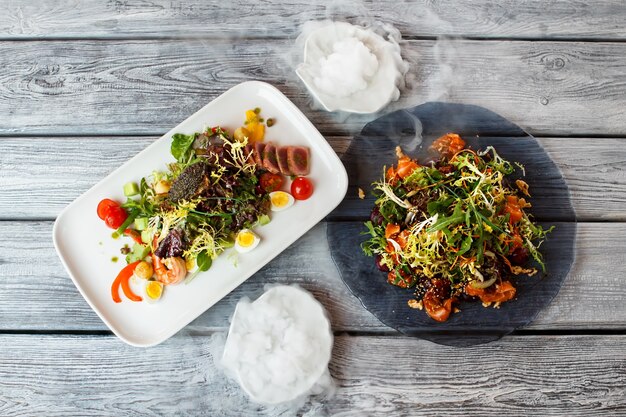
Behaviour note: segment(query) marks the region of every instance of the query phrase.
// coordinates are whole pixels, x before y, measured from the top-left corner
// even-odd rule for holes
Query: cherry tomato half
[[[124,209],[118,205],[110,207],[106,218],[104,219],[107,226],[113,229],[119,228],[124,222],[127,219],[128,215]]]
[[[282,186],[284,182],[283,175],[267,172],[260,175],[260,185],[263,190],[268,193],[279,190]]]
[[[98,217],[102,220],[105,220],[112,206],[113,207],[120,206],[117,202],[110,199],[104,198],[106,199],[101,200],[98,205],[97,208],[97,213]]]
[[[298,177],[294,179],[291,185],[291,193],[296,200],[306,200],[312,195],[313,191],[313,186],[311,182],[306,178],[302,177]]]

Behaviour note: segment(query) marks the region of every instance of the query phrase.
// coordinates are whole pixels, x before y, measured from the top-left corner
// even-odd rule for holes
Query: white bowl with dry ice
[[[387,40],[370,28],[363,27],[344,22],[328,22],[318,22],[318,27],[310,32],[306,38],[304,49],[304,62],[297,67],[296,72],[316,99],[329,111],[339,110],[355,113],[373,113],[379,111],[390,102],[398,99],[400,94],[399,87],[408,68],[407,63],[402,60],[399,43],[389,35]]]
[[[267,404],[276,404],[292,400],[308,392],[322,376],[327,369],[330,360],[333,340],[330,324],[322,305],[309,293],[297,287],[281,285],[271,288],[254,302],[244,299],[237,304],[222,357],[222,365],[234,375],[243,389],[255,401]]]

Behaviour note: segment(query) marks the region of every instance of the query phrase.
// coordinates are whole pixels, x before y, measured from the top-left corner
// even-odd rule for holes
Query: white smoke
[[[193,371],[194,378],[179,387],[180,392],[189,391],[188,397],[192,398],[198,391],[198,384],[205,385],[208,397],[218,399],[213,406],[214,415],[248,415],[287,416],[300,415],[312,417],[329,415],[325,403],[335,395],[336,385],[326,365],[321,376],[304,392],[292,400],[276,404],[261,403],[251,398],[240,385],[240,379],[233,372],[232,365],[239,354],[247,356],[250,364],[258,363],[266,374],[262,383],[279,386],[281,381],[287,376],[298,377],[300,373],[288,366],[283,355],[283,362],[272,361],[276,355],[267,355],[267,343],[279,346],[285,351],[300,353],[307,352],[316,340],[307,339],[307,334],[287,319],[279,317],[281,313],[272,301],[272,305],[266,305],[251,311],[254,316],[246,315],[248,323],[260,329],[247,335],[257,338],[257,343],[242,345],[228,336],[226,332],[214,332],[207,328],[196,325],[190,325],[162,345],[176,350],[178,357],[193,362],[200,360],[200,368]],[[240,299],[237,307],[240,317],[242,309],[251,309],[250,298],[254,299],[261,294],[257,291]],[[204,399],[200,398],[196,401],[191,399],[181,407],[184,409],[192,409],[205,403]],[[284,334],[278,339],[269,333],[270,327],[286,326]],[[258,377],[252,371],[244,375],[249,388],[250,377]],[[317,354],[306,356],[313,362],[319,359]],[[276,284],[264,286],[265,291],[275,288]],[[228,339],[230,350],[226,352]],[[300,365],[307,364],[301,360]],[[311,362],[309,368],[315,367]]]

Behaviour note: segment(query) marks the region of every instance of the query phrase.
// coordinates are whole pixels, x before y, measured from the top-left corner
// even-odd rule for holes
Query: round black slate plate
[[[388,114],[366,125],[354,139],[342,159],[348,172],[350,184],[346,199],[331,215],[327,235],[332,257],[344,282],[366,309],[387,325],[407,335],[415,336],[445,345],[466,346],[493,341],[532,321],[540,310],[549,304],[558,292],[574,261],[576,222],[568,188],[559,170],[535,138],[525,132],[521,128],[489,110],[477,106],[434,102]],[[556,225],[555,229],[541,247],[547,267],[547,274],[538,274],[532,277],[522,276],[512,278],[518,290],[516,299],[503,304],[499,309],[485,308],[478,302],[459,304],[460,312],[452,315],[446,323],[438,323],[428,317],[425,312],[407,307],[407,301],[412,297],[412,291],[386,284],[386,275],[376,269],[373,259],[362,254],[359,244],[368,238],[361,234],[374,202],[370,194],[371,183],[381,178],[384,165],[389,166],[396,162],[395,148],[398,144],[411,156],[423,161],[431,154],[426,151],[434,139],[448,132],[459,133],[476,151],[492,144],[503,158],[522,163],[526,169],[525,181],[530,185],[532,209],[531,214],[544,226]],[[368,197],[362,200],[358,198],[358,188],[364,189]]]

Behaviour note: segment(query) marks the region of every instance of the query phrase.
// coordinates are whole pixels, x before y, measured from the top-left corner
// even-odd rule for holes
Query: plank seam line
[[[626,39],[606,37],[571,37],[536,37],[530,36],[526,37],[522,36],[468,36],[445,34],[437,36],[410,36],[412,35],[403,36],[403,40],[416,41],[425,40],[437,40],[441,38],[446,38],[464,41],[501,42],[539,42],[562,43],[613,43],[617,44],[626,43]]]
[[[540,330],[542,329],[517,330],[505,336],[523,337],[528,336],[591,336],[595,335],[602,336],[622,336],[626,335],[626,328],[614,329],[599,329],[550,329]],[[412,337],[392,330],[388,331],[358,331],[351,330],[347,331],[335,331],[333,332],[335,336],[345,335],[354,336],[369,336],[374,337],[378,336],[385,337]]]
[[[89,41],[111,42],[122,41],[161,41],[165,40],[182,41],[230,41],[244,39],[248,41],[280,40],[289,41],[294,39],[300,33],[295,31],[293,33],[280,36],[248,36],[244,37],[235,35],[226,37],[210,35],[183,36],[171,35],[166,36],[152,35],[140,35],[100,36],[96,35],[76,36],[35,36],[31,37],[5,36],[0,35],[0,42],[30,42]],[[465,41],[498,42],[539,42],[562,43],[608,43],[621,44],[626,43],[626,39],[607,37],[574,37],[556,36],[552,37],[524,36],[474,36],[450,34],[443,34],[439,35],[403,35],[403,41],[435,41],[441,38],[450,38]]]
[[[529,330],[517,330],[506,336],[518,337],[551,336],[626,336],[626,328],[623,329],[573,329]],[[47,335],[52,336],[56,335],[71,336],[114,336],[113,332],[106,330],[50,330],[28,329],[0,329],[0,335]],[[333,331],[334,336],[371,337],[379,337],[400,338],[413,337],[391,330],[387,331],[371,331],[337,330]],[[184,335],[200,337],[216,333],[224,333],[228,331],[227,326],[222,329],[214,329],[202,331],[182,329]]]
[[[65,133],[61,132],[57,133],[22,133],[0,132],[0,139],[15,138],[31,139],[42,138],[103,138],[114,137],[143,138],[162,137],[167,131],[164,132],[124,133],[115,132],[115,133],[104,132],[84,133]],[[622,139],[626,140],[626,133],[616,134],[586,134],[582,133],[570,134],[535,134],[528,132],[534,137],[540,139],[580,139],[584,138],[593,139]],[[339,131],[325,131],[321,134],[326,137],[354,137],[359,133],[351,134]],[[482,136],[487,137],[494,138],[503,137],[525,137],[518,135],[513,135],[502,133],[495,133]]]

